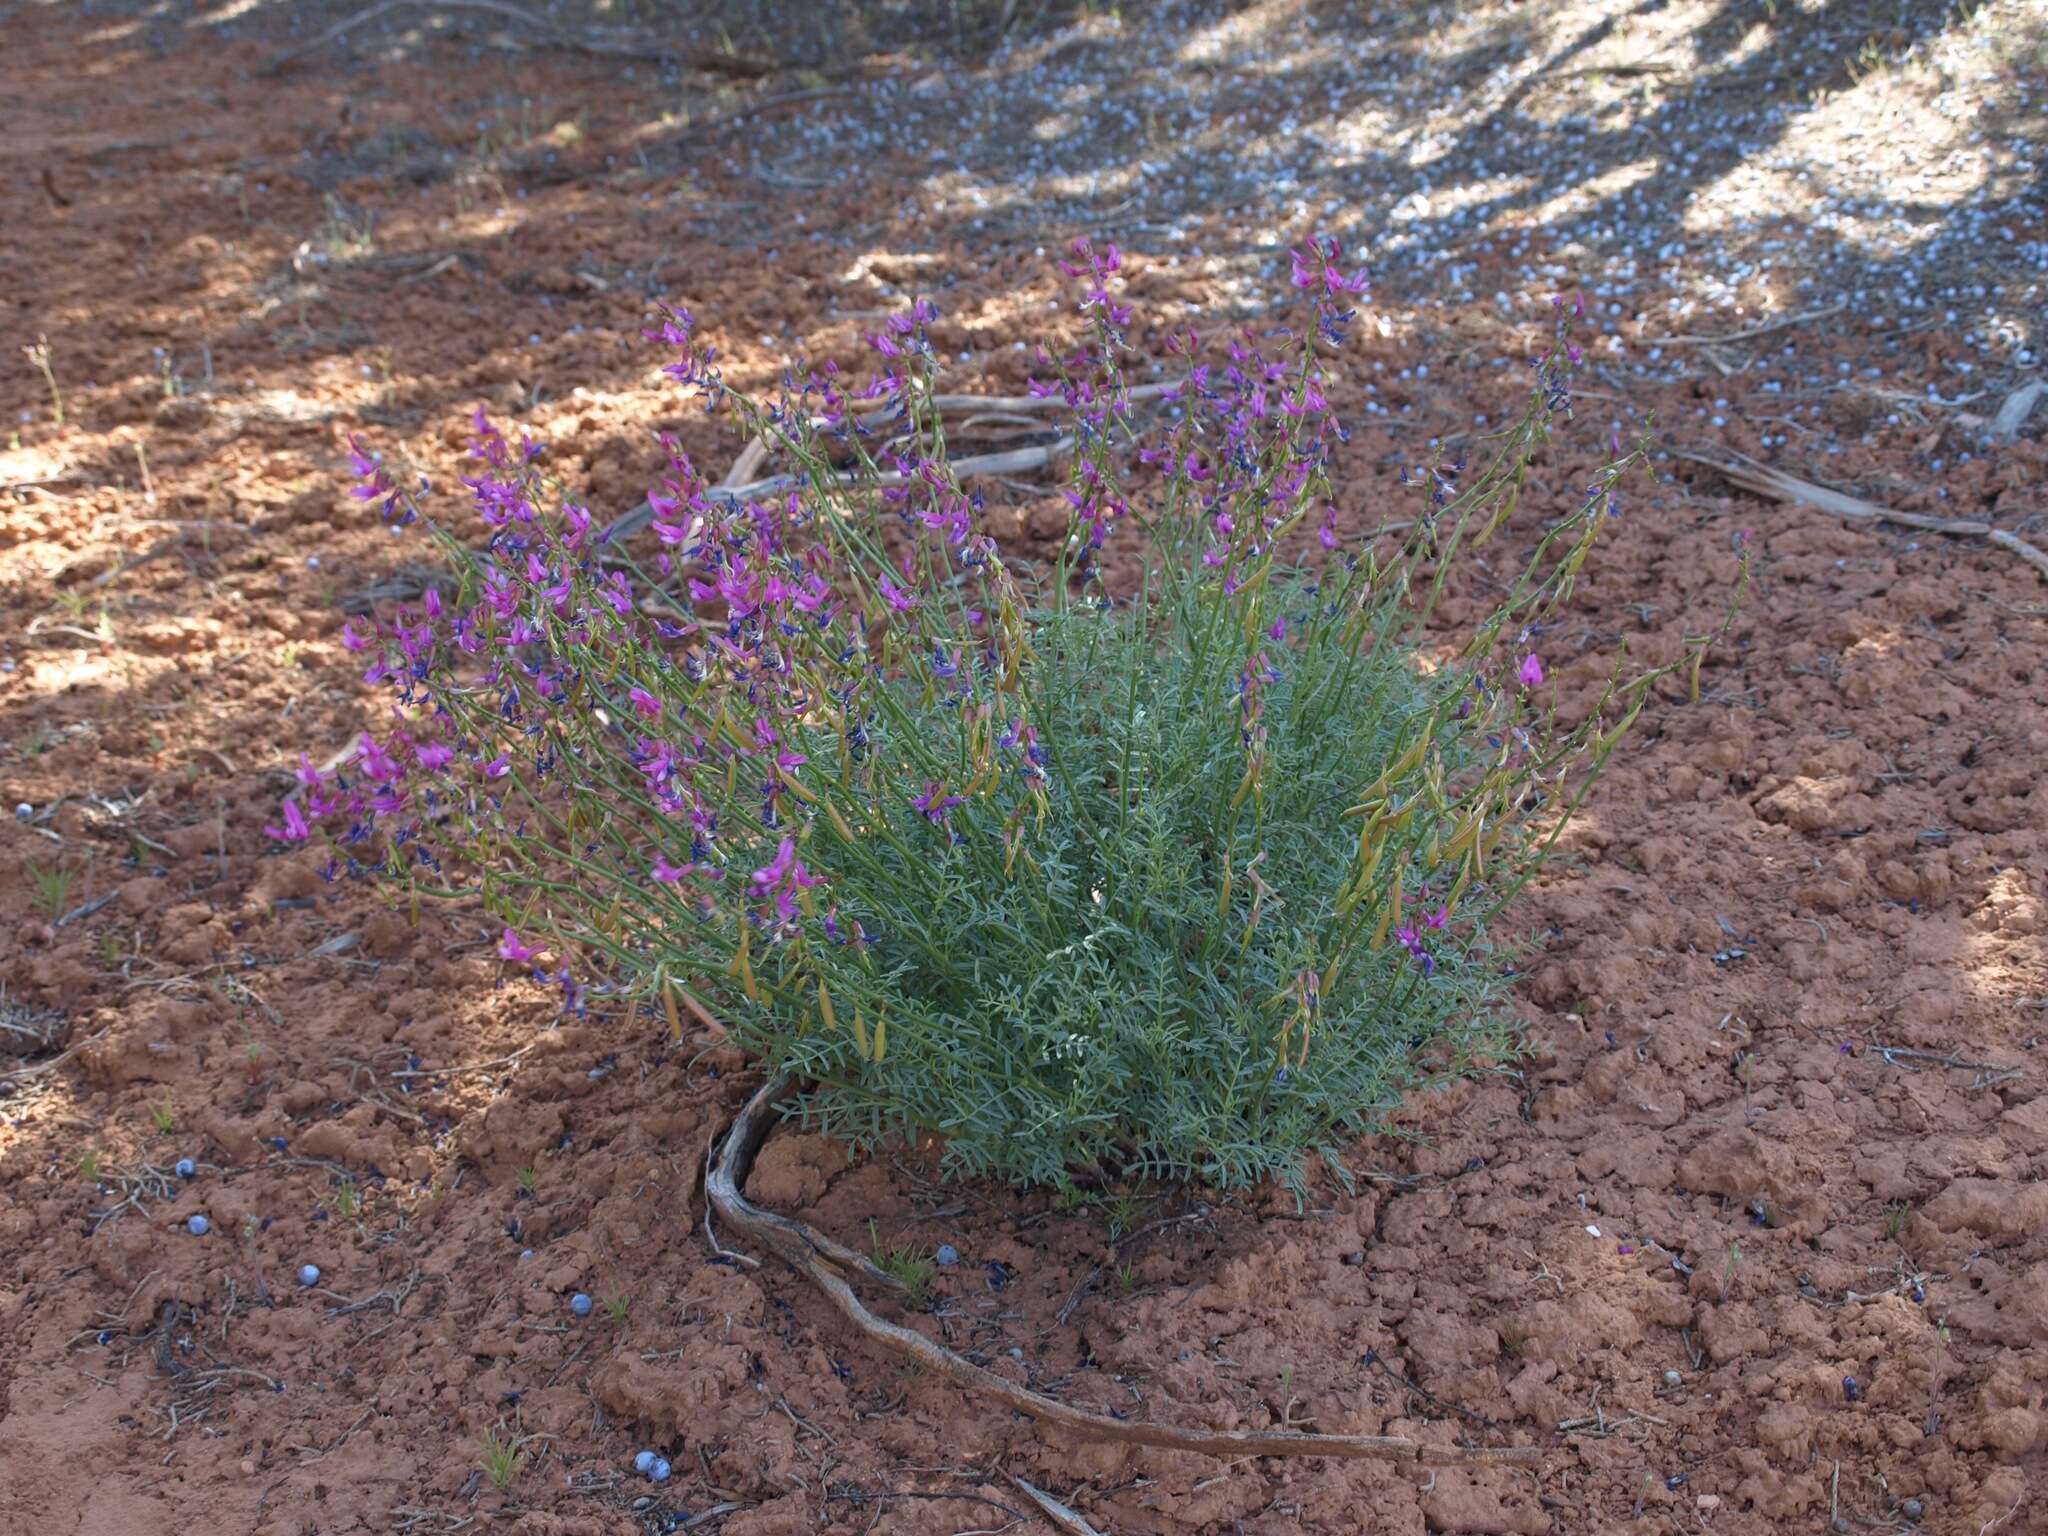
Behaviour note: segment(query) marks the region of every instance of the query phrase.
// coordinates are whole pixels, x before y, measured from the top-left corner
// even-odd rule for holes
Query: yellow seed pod
[[[672,986],[664,975],[661,982],[661,993],[664,1009],[672,1038],[679,1041],[682,1037],[682,1027],[679,1009]]]
[[[818,994],[821,1014],[827,1027],[836,1032],[838,1025],[828,989],[821,977],[818,982]]]
[[[834,801],[826,800],[825,806],[828,816],[838,833],[847,843],[852,844],[857,841],[851,829]]]
[[[857,1009],[853,1019],[852,1026],[859,1054],[864,1059],[868,1056],[870,1049],[869,1036],[862,1013]]]
[[[885,1058],[887,1042],[887,1020],[883,1018],[877,1020],[874,1035],[874,1049],[873,1060],[879,1065]]]
[[[1218,894],[1217,910],[1219,918],[1227,913],[1233,886],[1233,875],[1231,853],[1226,849],[1223,875]]]
[[[1246,771],[1235,791],[1230,802],[1231,809],[1235,810],[1241,805],[1247,793],[1252,789],[1257,773],[1257,768],[1254,764],[1247,767]]]
[[[1484,824],[1483,813],[1475,812],[1458,827],[1443,850],[1447,858],[1460,858],[1464,856]]]
[[[1393,924],[1393,919],[1400,909],[1403,897],[1402,877],[1397,875],[1372,938],[1372,947],[1376,949],[1382,946]]]

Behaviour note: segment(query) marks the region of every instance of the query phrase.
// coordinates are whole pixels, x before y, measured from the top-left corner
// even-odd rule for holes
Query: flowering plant
[[[1614,482],[1644,449],[1616,453],[1575,510],[1541,530],[1520,574],[1456,651],[1422,666],[1416,645],[1460,553],[1498,533],[1569,394],[1565,312],[1521,419],[1489,438],[1476,468],[1439,459],[1420,470],[1426,502],[1401,539],[1338,536],[1328,375],[1365,282],[1329,243],[1296,254],[1301,331],[1238,335],[1214,361],[1182,334],[1162,422],[1148,427],[1126,373],[1128,311],[1111,292],[1118,252],[1080,241],[1067,271],[1083,284],[1089,339],[1033,387],[1066,417],[1068,533],[1038,570],[1007,561],[949,457],[925,302],[869,338],[882,371],[857,393],[831,364],[794,367],[766,403],[729,388],[685,312],[648,334],[678,349],[671,376],[783,458],[790,472],[737,495],[710,486],[671,441],[670,472],[649,498],[655,552],[645,565],[547,481],[538,448],[476,417],[474,503],[490,534],[482,550],[438,532],[460,585],[344,636],[397,697],[392,723],[331,780],[306,762],[277,837],[331,837],[338,869],[380,875],[415,897],[479,893],[502,926],[501,958],[560,987],[573,1010],[600,989],[668,1012],[716,1013],[750,1051],[812,1085],[800,1113],[854,1142],[933,1135],[954,1171],[1057,1184],[1088,1175],[1297,1179],[1304,1155],[1367,1127],[1424,1074],[1423,1044],[1450,1070],[1503,1046],[1502,977],[1486,942],[1495,916],[1533,871],[1663,670],[1611,680],[1597,707],[1569,729],[1552,720],[1535,640],[1614,511]],[[359,494],[409,521],[421,502],[358,445]]]

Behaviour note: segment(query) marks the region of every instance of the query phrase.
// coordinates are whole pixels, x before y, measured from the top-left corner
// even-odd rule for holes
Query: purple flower
[[[751,884],[757,890],[770,889],[782,881],[794,864],[795,842],[794,836],[785,836],[780,843],[775,858],[767,865],[757,869],[752,873]]]
[[[662,701],[640,687],[633,687],[629,694],[634,709],[644,718],[650,721],[658,719],[662,712]]]
[[[1368,281],[1366,271],[1360,268],[1347,277],[1340,269],[1343,253],[1338,241],[1332,238],[1322,242],[1311,240],[1306,250],[1293,250],[1293,285],[1303,290],[1318,289],[1332,297],[1342,294],[1356,295],[1366,292]]]
[[[1544,670],[1538,655],[1532,652],[1524,658],[1517,672],[1518,681],[1526,688],[1540,687],[1544,681]]]
[[[310,829],[296,800],[286,799],[282,805],[283,827],[264,826],[265,836],[280,842],[303,842],[309,837]]]
[[[962,796],[946,794],[943,781],[927,781],[924,794],[912,798],[912,805],[934,825],[941,825],[947,822],[951,808],[964,802]]]
[[[879,577],[879,587],[884,600],[892,610],[899,612],[907,612],[917,608],[919,600],[916,595],[897,585],[887,575]]]
[[[504,929],[496,948],[501,959],[517,964],[524,964],[534,959],[543,952],[544,946],[524,944],[513,929],[509,926]]]
[[[794,919],[796,891],[822,884],[823,878],[811,875],[804,863],[795,858],[795,840],[793,836],[785,836],[779,845],[776,856],[768,865],[754,871],[751,880],[752,888],[761,893],[775,891],[775,903],[779,919],[786,923]]]

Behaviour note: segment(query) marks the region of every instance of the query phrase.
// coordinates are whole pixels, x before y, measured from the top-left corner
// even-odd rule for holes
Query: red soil
[[[957,1247],[921,1326],[1038,1389],[1160,1420],[1544,1445],[1540,1472],[1209,1459],[1069,1443],[863,1347],[800,1279],[713,1255],[698,1176],[707,1141],[757,1081],[735,1054],[617,1015],[554,1028],[548,998],[500,981],[477,911],[392,912],[263,837],[298,750],[325,755],[378,707],[337,643],[347,601],[423,557],[344,493],[342,444],[359,430],[451,485],[476,400],[535,432],[570,485],[613,512],[639,498],[668,425],[711,463],[733,452],[662,389],[638,331],[654,281],[722,336],[742,381],[769,377],[788,327],[850,364],[889,284],[969,277],[943,296],[965,389],[1015,389],[1057,279],[1024,251],[982,254],[838,191],[747,182],[642,132],[673,95],[587,60],[425,52],[376,66],[256,74],[280,40],[193,40],[56,11],[37,15],[7,67],[5,357],[46,333],[69,419],[56,428],[40,375],[8,365],[0,394],[22,443],[0,457],[0,795],[0,939],[0,1021],[60,1030],[37,1075],[0,1075],[0,1532],[443,1532],[486,1523],[565,1536],[690,1526],[729,1534],[1030,1529],[1041,1522],[1006,1473],[1053,1491],[1107,1532],[1902,1530],[2035,1531],[2048,1467],[2048,1076],[2035,1056],[2048,986],[2048,629],[2041,578],[2001,550],[1748,500],[1699,467],[1666,459],[1603,544],[1545,658],[1569,707],[1604,679],[1618,641],[1653,662],[1720,620],[1742,530],[1758,550],[1755,585],[1695,704],[1670,689],[1615,758],[1559,866],[1524,906],[1529,1057],[1408,1107],[1402,1131],[1349,1149],[1355,1193],[1325,1170],[1310,1201],[1174,1194],[1113,1214],[930,1181],[916,1160],[864,1162],[790,1130],[771,1141],[751,1190],[851,1240]],[[1417,419],[1360,426],[1348,456],[1354,526],[1382,516],[1388,469],[1450,423],[1512,403],[1492,355],[1525,355],[1533,329],[1397,304],[1349,364]],[[1763,452],[1747,380],[1708,377],[1632,396],[1703,446]],[[2020,517],[2044,480],[2041,444],[2026,439],[1946,471],[1944,515]],[[1907,505],[1927,448],[1849,437],[1829,476]],[[1130,289],[1154,314],[1224,293],[1137,240]],[[1607,396],[1546,463],[1523,528],[1597,463]],[[789,228],[862,229],[870,259],[792,239],[772,262],[731,238]],[[1848,328],[1799,338],[1807,360],[1878,356],[1879,341]],[[1042,534],[1050,500],[1000,491],[998,533]],[[508,1489],[483,1480],[484,1431],[527,1438]],[[677,1469],[657,1490],[629,1467],[651,1445]],[[1693,413],[1716,390],[1736,401],[1714,429]],[[627,1313],[570,1316],[579,1289]],[[372,251],[347,228],[375,205]],[[468,154],[489,114],[499,147]]]

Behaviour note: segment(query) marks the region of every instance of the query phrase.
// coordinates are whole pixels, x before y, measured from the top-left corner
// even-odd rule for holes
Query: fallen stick
[[[1044,466],[1070,452],[1074,439],[1064,435],[1053,443],[954,460],[950,467],[957,476],[996,475]],[[723,484],[709,488],[703,493],[710,502],[725,503],[747,500],[809,483],[808,476],[786,474],[738,485]],[[616,519],[605,531],[605,540],[627,537],[652,521],[652,507],[644,502]],[[834,476],[835,483],[848,486],[862,483],[885,487],[903,484],[908,477],[899,471],[885,471],[865,482],[853,471],[845,471]]]
[[[1787,504],[1803,502],[1839,516],[1890,523],[1949,536],[1982,539],[2011,551],[2048,579],[2048,554],[2008,531],[1980,521],[1947,519],[1889,509],[1855,496],[1789,475],[1732,450],[1724,451],[1739,462],[1731,465],[1723,458],[1681,449],[1672,450],[1678,457],[1713,468],[1734,485]]]
[[[740,1191],[771,1127],[772,1108],[792,1090],[787,1076],[766,1081],[736,1117],[705,1180],[707,1199],[716,1209],[729,1238],[737,1233],[769,1249],[806,1275],[870,1342],[908,1358],[956,1383],[1028,1416],[1096,1440],[1193,1452],[1223,1458],[1269,1455],[1388,1460],[1438,1465],[1538,1464],[1543,1454],[1540,1446],[1470,1447],[1421,1442],[1398,1436],[1346,1436],[1287,1430],[1207,1430],[1116,1419],[1015,1385],[907,1327],[881,1319],[866,1308],[841,1273],[842,1268],[902,1289],[867,1259],[795,1219],[751,1204]]]
[[[552,45],[596,57],[658,62],[676,60],[707,72],[735,74],[755,78],[773,73],[777,66],[773,60],[706,49],[676,49],[653,43],[611,42],[565,32],[544,19],[501,0],[381,0],[331,26],[314,39],[285,50],[260,67],[258,74],[271,75],[292,61],[381,16],[400,9],[472,11],[499,16],[535,29]]]
[[[804,483],[804,477],[787,475],[748,481],[766,460],[769,449],[764,437],[752,437],[724,478],[705,494],[716,502],[743,500]],[[1069,403],[1059,395],[990,396],[969,394],[939,394],[928,397],[924,404],[940,413],[970,413],[969,420],[992,413],[1026,415],[1063,409]],[[1073,442],[1065,434],[1054,444],[969,457],[951,463],[955,474],[999,476],[1017,470],[1040,467],[1067,453]],[[606,539],[629,536],[651,521],[652,508],[645,501],[616,519],[606,531]],[[1157,400],[1183,387],[1185,379],[1129,387],[1125,396],[1132,401]],[[857,418],[859,426],[869,429],[885,426],[899,416],[897,408],[881,408]],[[874,483],[885,487],[904,483],[902,473],[892,471],[881,474]],[[838,484],[854,484],[858,478],[850,472],[839,475]]]
[[[1102,1536],[1101,1532],[1071,1507],[1015,1475],[1006,1472],[1009,1481],[1034,1502],[1050,1523],[1069,1536]]]
[[[1838,302],[1829,306],[1760,326],[1724,335],[1708,336],[1681,335],[1652,338],[1645,344],[1664,346],[1699,345],[1718,345],[1754,339],[1832,315],[1845,307],[1844,303]]]

